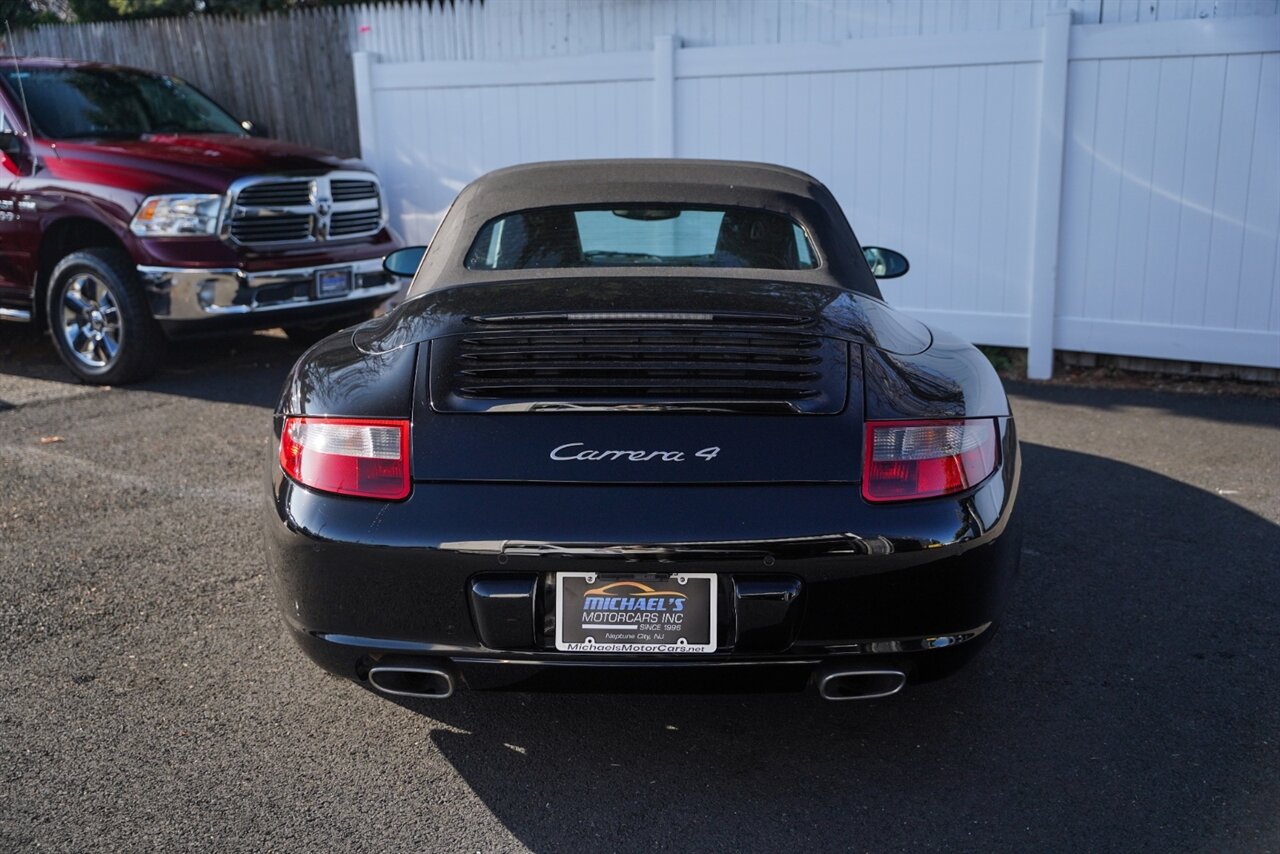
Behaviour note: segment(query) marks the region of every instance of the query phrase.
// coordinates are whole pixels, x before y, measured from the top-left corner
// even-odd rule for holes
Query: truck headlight
[[[131,231],[136,235],[144,237],[212,234],[216,232],[223,199],[218,195],[184,195],[153,195],[144,201],[130,224]]]

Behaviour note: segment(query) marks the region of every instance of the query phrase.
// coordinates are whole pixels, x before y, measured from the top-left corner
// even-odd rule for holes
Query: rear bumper
[[[632,693],[756,693],[798,691],[816,687],[825,675],[842,671],[888,669],[902,672],[912,684],[947,676],[973,658],[995,634],[997,624],[989,623],[967,632],[938,637],[863,642],[863,652],[809,650],[809,654],[727,654],[659,660],[588,659],[558,654],[513,654],[484,649],[413,651],[411,645],[403,652],[396,641],[310,633],[291,626],[294,639],[311,660],[330,673],[365,682],[370,668],[403,665],[433,668],[450,675],[455,686],[472,690],[500,690]],[[901,643],[902,650],[887,651]]]
[[[867,505],[855,485],[679,486],[418,483],[407,501],[391,504],[317,494],[291,482],[275,469],[265,533],[275,589],[284,618],[307,654],[328,671],[360,680],[376,662],[412,660],[449,670],[465,688],[657,687],[664,690],[764,687],[770,682],[797,689],[842,665],[894,667],[916,682],[944,674],[962,663],[992,635],[1020,563],[1020,531],[1012,512],[1020,465],[1010,419],[1002,419],[1005,454],[1001,470],[975,489],[956,497],[898,505]],[[584,654],[558,651],[554,644],[554,574],[561,571],[609,573],[670,572],[714,572],[719,580],[717,652],[693,656]],[[477,581],[497,582],[498,597],[477,594]]]
[[[153,314],[167,328],[211,328],[221,326],[279,325],[297,317],[313,320],[356,314],[366,307],[370,308],[395,295],[400,283],[382,270],[381,256],[358,261],[252,272],[234,268],[197,268],[138,266],[139,276],[148,294]],[[327,270],[350,270],[351,290],[338,297],[318,298],[315,292],[316,274]]]

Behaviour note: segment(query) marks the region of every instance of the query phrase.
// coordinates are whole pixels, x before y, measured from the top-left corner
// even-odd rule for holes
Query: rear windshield
[[[135,138],[147,134],[182,133],[212,133],[246,135],[238,122],[200,92],[174,78],[122,69],[52,67],[48,68],[11,68],[0,70],[0,75],[16,100],[25,95],[33,123],[43,137],[62,140],[86,138],[111,139]]]
[[[468,270],[506,270],[597,267],[690,267],[804,270],[817,267],[816,255],[802,228],[789,217],[774,212],[751,209],[630,205],[626,207],[592,208],[557,207],[522,211],[491,220],[479,232],[466,258]]]

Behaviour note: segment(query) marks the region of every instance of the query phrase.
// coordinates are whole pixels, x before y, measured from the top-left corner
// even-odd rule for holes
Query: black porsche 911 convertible
[[[905,273],[907,260],[892,250],[861,247],[831,193],[810,175],[772,165],[684,160],[632,160],[533,164],[491,172],[461,191],[428,249],[406,249],[387,257],[388,270],[413,277],[407,300],[390,314],[325,339],[302,356],[288,377],[276,414],[266,546],[281,609],[300,646],[321,666],[387,694],[444,697],[458,688],[657,691],[815,689],[829,700],[879,697],[955,670],[991,637],[1019,563],[1019,534],[1011,517],[1019,480],[1019,450],[1007,397],[993,368],[976,348],[888,308],[875,280]]]

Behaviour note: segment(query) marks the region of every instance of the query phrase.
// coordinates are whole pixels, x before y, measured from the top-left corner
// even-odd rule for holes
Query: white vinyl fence
[[[1047,16],[1056,11],[1071,12],[1073,24],[1115,24],[1273,16],[1280,12],[1280,0],[498,0],[443,2],[406,1],[338,7],[346,22],[350,51],[376,52],[384,62],[521,59],[650,49],[659,35],[678,33],[685,47],[764,45],[1017,30],[1043,27]]]
[[[1280,368],[1280,19],[1275,16],[1073,26],[1067,12],[1049,12],[1037,28],[820,42],[684,48],[679,37],[659,36],[651,49],[529,59],[381,63],[368,51],[354,55],[362,155],[384,178],[394,224],[413,242],[426,242],[459,188],[491,168],[536,160],[628,156],[706,157],[771,161],[807,170],[833,189],[863,243],[899,248],[913,261],[911,274],[882,286],[889,302],[978,343],[1030,348],[1029,375],[1048,377],[1054,349]]]

